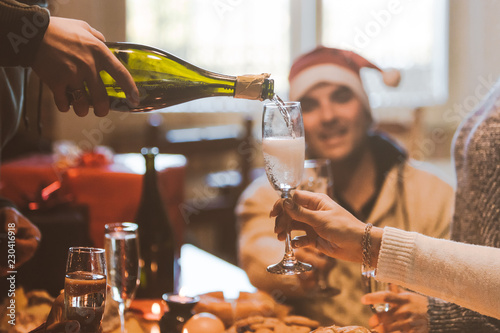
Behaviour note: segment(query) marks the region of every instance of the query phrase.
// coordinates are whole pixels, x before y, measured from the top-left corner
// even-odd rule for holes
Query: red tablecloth
[[[84,204],[89,207],[89,232],[95,246],[102,247],[104,242],[104,227],[105,223],[133,221],[139,204],[142,187],[142,177],[144,161],[140,154],[116,155],[114,163],[105,166],[97,167],[78,167],[60,170],[55,166],[52,156],[48,155],[34,155],[2,164],[0,171],[0,195],[10,199],[19,207],[26,207],[29,202],[34,200],[42,188],[60,179],[64,191],[69,192],[77,203]],[[180,209],[184,199],[184,187],[186,160],[182,155],[168,155],[162,154],[157,157],[157,166],[160,190],[162,193],[166,208],[173,223],[180,247],[182,243],[182,237],[185,223]]]

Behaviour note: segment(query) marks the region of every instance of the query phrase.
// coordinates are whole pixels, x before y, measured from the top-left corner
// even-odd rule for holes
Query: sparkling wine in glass
[[[139,284],[139,263],[138,224],[125,222],[126,223],[114,223],[105,225],[105,245],[108,268],[108,272],[107,276],[111,291],[112,299],[118,303],[118,306],[122,333],[125,332],[125,313],[133,299],[137,288]]]
[[[66,269],[65,284],[64,288],[66,317],[71,320],[77,320],[80,324],[80,332],[85,333],[101,332],[101,322],[104,311],[106,295],[106,268],[105,251],[104,249],[88,247],[72,247],[69,249]]]
[[[281,198],[286,199],[291,197],[291,191],[297,188],[302,181],[305,155],[305,148],[304,131],[301,112],[301,107],[299,102],[275,103],[267,103],[264,107],[262,129],[262,148],[264,157],[266,173],[269,181],[275,190],[281,193]],[[312,266],[306,263],[299,262],[295,257],[291,243],[290,228],[287,226],[287,235],[285,241],[285,254],[282,261],[267,268],[268,271],[275,274],[289,275],[298,274],[311,270]]]

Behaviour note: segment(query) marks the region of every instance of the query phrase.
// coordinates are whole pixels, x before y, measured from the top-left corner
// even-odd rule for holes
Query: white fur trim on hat
[[[370,110],[368,99],[360,78],[356,73],[341,66],[330,64],[320,64],[318,65],[309,67],[296,75],[290,83],[290,92],[289,94],[290,100],[297,101],[310,89],[317,84],[322,82],[326,82],[348,86],[358,97],[366,108]]]

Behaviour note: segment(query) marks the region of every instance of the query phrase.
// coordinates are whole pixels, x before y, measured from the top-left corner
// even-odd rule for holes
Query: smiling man
[[[305,133],[307,158],[326,158],[330,160],[334,182],[334,199],[359,219],[377,226],[391,226],[418,232],[435,237],[448,237],[453,200],[453,188],[436,176],[423,170],[424,164],[420,161],[417,168],[404,149],[380,133],[374,131],[370,105],[360,77],[360,68],[367,67],[380,71],[387,85],[396,86],[400,76],[394,71],[385,72],[355,53],[337,49],[319,47],[295,60],[290,71],[290,99],[301,101]],[[279,261],[283,255],[284,243],[277,240],[273,232],[274,222],[268,215],[277,196],[264,175],[252,183],[242,195],[236,210],[240,229],[239,246],[240,264],[256,287],[293,306],[294,312],[319,320],[324,324],[351,325],[367,325],[371,313],[369,307],[361,304],[360,299],[364,293],[361,282],[361,270],[358,264],[343,262],[327,265],[328,260],[311,250],[297,249],[296,254],[298,259],[310,263],[319,270],[330,266],[328,277],[329,286],[340,289],[340,294],[332,297],[314,296],[315,285],[314,274],[304,274],[297,276],[279,276],[266,273],[266,267]]]

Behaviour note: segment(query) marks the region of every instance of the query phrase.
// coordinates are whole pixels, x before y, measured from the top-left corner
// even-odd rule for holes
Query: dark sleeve
[[[429,298],[429,303],[428,312],[430,324],[429,329],[429,333],[456,333],[463,332],[486,333],[500,333],[500,320],[491,317],[485,316],[452,303],[445,302],[441,300],[433,298]]]
[[[0,214],[0,238],[2,241],[0,241],[0,245],[2,243],[4,237],[5,238],[6,236],[6,229],[5,224],[6,220],[3,216],[3,214]],[[17,208],[14,203],[13,203],[9,200],[3,197],[0,197],[0,210],[6,207],[8,207]]]
[[[30,66],[33,62],[37,51],[50,21],[49,11],[38,6],[31,6],[20,3],[14,0],[0,0],[0,66]]]
[[[1,197],[0,198],[0,209],[6,207],[8,207],[17,208],[14,203],[13,203],[9,200],[5,198]]]

